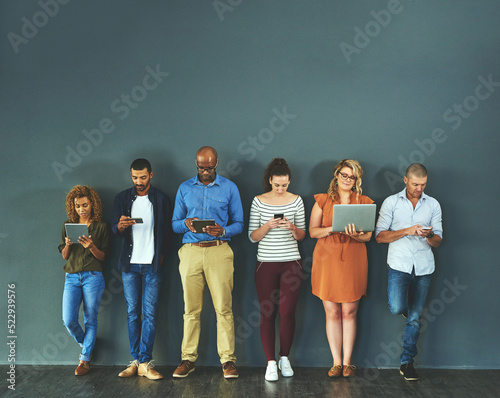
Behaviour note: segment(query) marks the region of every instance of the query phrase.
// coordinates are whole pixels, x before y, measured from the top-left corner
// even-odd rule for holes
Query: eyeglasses
[[[197,163],[196,166],[199,172],[202,173],[206,171],[206,172],[210,173],[214,171],[217,167],[217,163],[215,166],[211,167],[200,167]]]
[[[342,179],[347,180],[353,181],[353,182],[357,180],[357,177],[353,176],[355,175],[350,176],[347,174],[339,171],[338,173],[338,175],[339,173],[342,178]]]

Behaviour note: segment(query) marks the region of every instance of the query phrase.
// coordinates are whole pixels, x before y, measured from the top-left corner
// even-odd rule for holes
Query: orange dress
[[[333,233],[332,235],[318,239],[313,254],[313,263],[311,275],[312,293],[325,301],[340,303],[354,302],[366,295],[368,268],[367,252],[365,244],[354,239],[345,234]],[[329,194],[318,194],[314,196],[316,201],[323,212],[322,217],[321,227],[332,227],[332,220],[333,206],[339,202],[334,203]],[[368,197],[362,194],[356,201],[356,193],[352,192],[350,199],[350,204],[371,204],[375,202]]]

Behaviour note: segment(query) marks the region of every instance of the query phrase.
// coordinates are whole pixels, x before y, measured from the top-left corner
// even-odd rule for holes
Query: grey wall
[[[79,351],[62,324],[63,260],[57,250],[63,220],[65,195],[75,184],[89,184],[98,190],[105,204],[104,218],[109,223],[114,195],[131,185],[128,167],[133,158],[146,157],[154,164],[154,184],[174,199],[179,183],[195,175],[194,154],[201,145],[213,145],[220,153],[220,173],[230,177],[240,188],[247,220],[252,197],[262,192],[261,181],[263,170],[272,157],[283,156],[289,161],[294,174],[290,190],[304,197],[308,218],[315,193],[326,192],[333,166],[344,157],[359,159],[364,169],[363,190],[380,205],[385,197],[403,188],[400,172],[408,161],[422,161],[430,171],[427,193],[441,201],[444,220],[444,242],[435,252],[437,262],[419,346],[418,365],[430,367],[496,368],[500,367],[496,309],[500,304],[497,288],[500,274],[495,244],[499,222],[497,172],[499,168],[500,38],[499,3],[493,0],[383,1],[154,1],[56,2],[45,0],[0,3],[1,220],[0,225],[0,329],[7,331],[7,283],[16,284],[16,362],[24,364],[74,364]],[[368,243],[369,265],[368,297],[361,301],[355,363],[363,367],[397,366],[403,319],[390,314],[386,302],[386,246],[373,242]],[[264,366],[265,360],[259,336],[257,302],[253,278],[256,250],[244,233],[234,239],[235,265],[234,312],[236,324],[238,365]],[[324,330],[325,319],[321,301],[310,293],[311,257],[315,241],[309,238],[300,244],[306,270],[297,312],[297,330],[291,357],[296,366],[330,366],[332,361]],[[116,264],[119,243],[117,239],[105,272],[107,287],[101,306],[95,364],[125,364],[130,360],[124,300]],[[166,264],[154,356],[158,364],[175,365],[180,359],[183,304],[176,252],[181,243],[177,235]],[[207,294],[200,346],[199,365],[217,365],[215,317]],[[7,345],[1,343],[0,363],[7,363]],[[273,117],[285,111],[289,114],[282,125]],[[155,79],[145,78],[151,69],[162,71]]]

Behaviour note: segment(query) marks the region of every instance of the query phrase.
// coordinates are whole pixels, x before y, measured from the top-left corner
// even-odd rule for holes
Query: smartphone
[[[423,230],[430,230],[433,228],[431,227],[422,227]]]
[[[274,219],[279,219],[277,218],[282,219],[284,218],[284,214],[274,214]]]
[[[134,221],[137,223],[135,224],[143,223],[143,219],[141,218],[129,218],[128,222],[129,221]]]

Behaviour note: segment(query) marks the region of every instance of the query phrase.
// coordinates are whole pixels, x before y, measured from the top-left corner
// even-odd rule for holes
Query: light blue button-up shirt
[[[414,208],[412,202],[406,197],[406,189],[396,194],[390,196],[384,201],[380,210],[375,232],[375,237],[382,231],[395,231],[407,228],[417,224],[423,227],[432,226],[434,234],[439,235],[442,239],[442,215],[441,208],[437,200],[423,193]],[[387,261],[389,266],[395,270],[411,274],[414,266],[416,276],[432,274],[435,269],[435,263],[432,248],[428,243],[426,238],[412,235],[403,237],[389,244]]]
[[[183,243],[193,243],[220,239],[229,241],[231,237],[242,232],[244,225],[243,210],[240,195],[237,187],[233,182],[217,174],[215,179],[212,183],[205,185],[200,181],[197,176],[182,183],[179,188],[176,197],[172,221],[172,227],[175,233],[184,233],[183,239]],[[189,230],[184,222],[186,218],[196,218],[203,219],[213,219],[225,229],[225,235],[221,238],[212,236],[206,233],[194,233]]]

